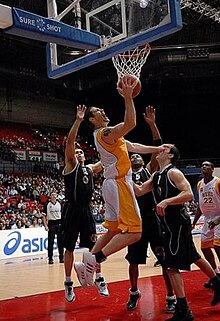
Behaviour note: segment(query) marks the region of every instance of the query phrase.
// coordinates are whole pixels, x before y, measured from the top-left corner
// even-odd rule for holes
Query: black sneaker
[[[203,286],[206,288],[212,289],[213,288],[213,284],[211,280],[210,278],[210,280],[204,283]]]
[[[54,263],[53,259],[49,259],[48,264],[53,264]]]
[[[167,295],[166,300],[165,314],[166,313],[175,313],[176,304],[177,300],[176,302],[176,297],[174,296],[168,297]]]
[[[218,304],[219,302],[220,304],[220,286],[219,284],[215,286],[214,289],[214,294],[213,298],[211,302],[211,305],[214,306]]]
[[[161,265],[161,264],[158,259],[154,264],[154,267],[160,267]]]
[[[188,310],[179,310],[175,311],[174,315],[170,318],[165,320],[168,321],[193,321],[194,319],[194,317],[191,310],[187,309]]]
[[[64,259],[63,258],[59,260],[59,263],[64,263]]]
[[[129,300],[126,305],[126,310],[131,311],[135,309],[136,309],[138,302],[138,301],[141,297],[141,294],[139,290],[135,291],[137,292],[136,294],[132,294],[131,290],[130,293],[130,295]]]

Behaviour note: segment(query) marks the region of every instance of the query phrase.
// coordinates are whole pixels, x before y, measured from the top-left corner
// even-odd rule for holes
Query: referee
[[[49,265],[54,263],[53,258],[53,253],[54,241],[56,234],[57,236],[57,243],[59,255],[59,261],[60,263],[64,263],[64,251],[62,243],[61,232],[61,205],[59,201],[57,201],[57,193],[53,191],[50,195],[50,199],[49,201],[45,206],[43,218],[44,226],[46,231],[48,231],[48,261]]]

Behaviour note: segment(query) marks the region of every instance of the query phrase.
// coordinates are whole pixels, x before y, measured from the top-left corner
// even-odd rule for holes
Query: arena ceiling
[[[220,19],[214,19],[219,17],[220,13],[220,4],[219,0],[182,0],[182,9],[183,27],[180,31],[151,43],[152,47],[152,51],[146,64],[143,68],[141,76],[142,80],[147,83],[151,81],[165,81],[168,79],[183,79],[203,77],[213,79],[219,79],[220,75]],[[12,83],[16,86],[28,87],[32,90],[36,90],[44,91],[51,94],[58,95],[68,94],[68,90],[82,91],[97,87],[104,84],[116,83],[116,73],[111,61],[106,61],[64,77],[57,80],[51,80],[47,78],[46,71],[46,58],[45,43],[6,34],[0,31],[0,40],[1,44],[0,57],[0,74],[1,84]],[[18,8],[47,17],[47,0],[0,0],[0,3]],[[70,0],[57,0],[58,9],[62,12],[72,1]],[[210,7],[215,11],[215,17],[210,15]],[[213,90],[219,91],[219,87],[215,83]],[[90,1],[81,0],[85,3]],[[201,5],[204,10],[200,10]],[[59,92],[55,89],[59,87]],[[27,80],[31,78],[31,82]]]
[[[152,50],[144,67],[141,74],[142,90],[135,102],[138,112],[138,120],[139,126],[131,133],[136,141],[149,144],[147,140],[147,135],[143,135],[143,128],[144,124],[142,112],[147,104],[153,104],[157,109],[157,120],[164,142],[175,142],[181,151],[182,158],[189,159],[201,157],[220,158],[218,137],[219,123],[216,111],[219,109],[220,89],[220,0],[182,0],[182,9],[183,27],[180,31],[151,43]],[[111,120],[122,118],[123,109],[117,108],[121,101],[116,89],[117,75],[111,60],[106,61],[56,80],[48,79],[46,67],[46,54],[45,43],[6,34],[0,30],[0,88],[5,89],[6,100],[9,107],[16,89],[46,96],[51,98],[66,99],[75,104],[80,103],[97,104],[105,108]],[[0,0],[0,4],[12,6],[47,17],[47,0]],[[57,0],[58,10],[63,11],[72,1],[70,0]],[[86,3],[99,0],[80,0]],[[68,51],[66,57],[68,60]]]

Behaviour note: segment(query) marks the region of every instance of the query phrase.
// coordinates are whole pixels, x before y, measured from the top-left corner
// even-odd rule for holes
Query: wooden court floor
[[[166,291],[161,273],[161,267],[154,267],[155,258],[150,250],[147,265],[140,265],[140,273],[139,286],[142,293],[142,296],[137,309],[131,312],[127,312],[125,308],[128,297],[129,282],[128,279],[128,263],[124,258],[126,250],[121,251],[109,257],[107,261],[102,264],[103,270],[103,274],[109,286],[110,294],[109,298],[101,298],[94,287],[90,287],[86,289],[80,287],[73,270],[73,279],[75,286],[76,300],[72,303],[67,303],[64,298],[63,284],[64,280],[64,273],[63,264],[58,263],[58,257],[55,257],[55,263],[52,265],[48,265],[46,256],[40,256],[7,260],[0,260],[0,320],[9,321],[85,321],[89,320],[104,321],[117,321],[121,320],[128,321],[163,321],[171,316],[164,313]],[[212,321],[220,321],[220,305],[213,307],[209,306],[213,295],[212,290],[206,289],[202,286],[207,278],[193,266],[193,271],[183,273],[188,301],[195,316],[195,320],[204,321],[208,319]],[[200,236],[193,237],[199,249]],[[76,260],[81,259],[82,252],[76,253]]]

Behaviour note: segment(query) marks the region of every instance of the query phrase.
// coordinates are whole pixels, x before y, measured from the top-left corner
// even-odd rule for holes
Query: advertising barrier
[[[28,228],[26,229],[4,230],[0,231],[1,238],[0,247],[0,259],[5,259],[32,255],[41,254],[47,254],[48,235],[48,231],[47,233],[44,228]],[[54,246],[54,250],[58,249],[57,248],[57,243],[55,238]]]
[[[37,228],[32,228],[9,230],[0,230],[0,237],[1,240],[0,245],[0,259],[8,259],[12,258],[28,256],[33,255],[47,254],[48,242],[48,232],[42,227]],[[105,232],[105,228],[99,223],[97,226],[97,234],[100,235]],[[55,237],[54,246],[54,253],[58,252],[57,245],[57,241]],[[78,243],[76,248],[79,248]]]
[[[48,240],[48,232],[44,230],[44,226],[39,228],[16,229],[14,230],[1,230],[0,233],[1,242],[0,243],[0,259],[7,259],[19,257],[23,257],[32,255],[36,255],[47,254]],[[192,234],[200,234],[203,224],[203,217],[201,217],[192,231]],[[106,230],[101,224],[97,224],[96,228],[98,236],[103,234]],[[58,252],[57,245],[57,241],[55,237],[54,246],[54,253]],[[76,248],[79,248],[78,243]],[[193,220],[193,216],[191,219]]]

